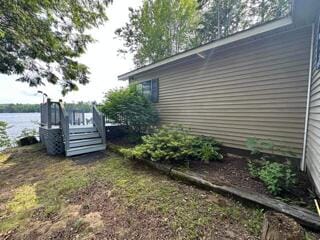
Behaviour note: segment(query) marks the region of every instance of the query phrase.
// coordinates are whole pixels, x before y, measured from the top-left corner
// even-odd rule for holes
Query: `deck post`
[[[47,110],[48,118],[47,122],[48,126],[48,129],[51,129],[52,125],[51,120],[51,100],[49,97],[47,100],[47,108],[48,112]]]

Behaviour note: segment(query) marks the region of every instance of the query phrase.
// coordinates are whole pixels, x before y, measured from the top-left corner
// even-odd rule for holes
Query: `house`
[[[155,104],[159,112],[162,124],[176,123],[181,124],[190,129],[193,134],[213,136],[226,146],[234,148],[245,149],[246,138],[253,137],[270,140],[278,146],[284,149],[291,149],[301,160],[301,169],[308,171],[316,186],[316,190],[320,193],[320,34],[319,26],[320,0],[295,0],[290,16],[269,22],[167,58],[163,60],[137,69],[119,76],[118,80],[127,80],[141,84],[144,93],[148,95]]]

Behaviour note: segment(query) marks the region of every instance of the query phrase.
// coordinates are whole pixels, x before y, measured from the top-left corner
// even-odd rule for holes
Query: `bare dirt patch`
[[[77,204],[81,203],[82,206],[80,211],[81,215],[85,221],[89,222],[96,239],[172,239],[173,234],[169,226],[164,221],[162,216],[157,214],[148,214],[141,211],[135,207],[125,207],[119,201],[116,196],[112,196],[112,186],[109,184],[103,184],[97,182],[82,190],[73,196],[70,201],[73,203]],[[98,220],[98,222],[94,222],[90,220]]]

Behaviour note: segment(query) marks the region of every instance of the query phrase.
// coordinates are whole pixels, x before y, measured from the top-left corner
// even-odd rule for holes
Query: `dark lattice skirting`
[[[40,139],[41,143],[45,146],[48,154],[53,155],[57,155],[62,154],[65,152],[64,148],[64,144],[62,134],[62,130],[59,128],[55,128],[49,129],[45,127],[40,127],[39,129]]]

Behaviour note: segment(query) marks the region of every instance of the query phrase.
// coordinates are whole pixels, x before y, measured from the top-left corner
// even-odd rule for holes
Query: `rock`
[[[271,211],[269,211],[264,214],[264,220],[262,233],[261,240],[303,240],[304,238],[304,231],[302,227],[293,219],[283,214]]]
[[[17,141],[19,146],[26,146],[36,144],[39,142],[35,136],[29,136],[22,138]]]

